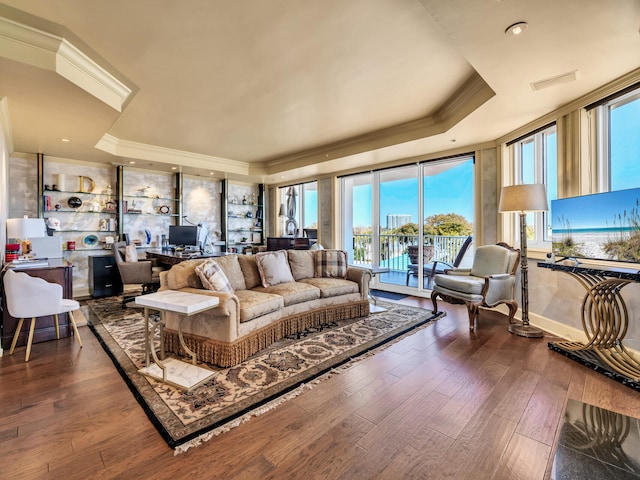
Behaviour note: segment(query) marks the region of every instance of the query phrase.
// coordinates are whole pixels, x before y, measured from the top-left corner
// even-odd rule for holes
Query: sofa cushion
[[[319,299],[321,295],[320,289],[312,285],[299,282],[289,282],[285,283],[282,283],[265,288],[260,286],[253,289],[256,291],[270,293],[279,295],[283,297],[285,306],[304,302]]]
[[[304,283],[315,286],[320,289],[320,298],[327,298],[359,292],[358,284],[352,281],[339,278],[321,277],[314,277],[316,278],[303,279],[298,282],[300,283]]]
[[[330,249],[315,251],[315,269],[316,267],[315,277],[322,277],[346,278],[348,265],[347,260],[347,251]]]
[[[266,314],[276,311],[284,307],[284,300],[282,296],[253,290],[241,290],[234,292],[239,300],[240,310],[240,322],[245,322]]]
[[[199,289],[204,289],[203,285],[195,270],[196,266],[206,261],[201,259],[190,259],[173,266],[170,270],[163,272],[165,280],[164,286],[168,287],[170,289],[176,290],[187,287]]]
[[[216,262],[221,268],[227,277],[234,291],[245,290],[246,286],[243,274],[238,259],[238,255],[229,255],[221,257],[216,257],[211,260]]]
[[[485,282],[483,278],[467,275],[455,275],[437,274],[435,280],[437,286],[469,294],[481,294]]]
[[[239,264],[243,274],[245,282],[246,288],[249,290],[262,285],[262,282],[256,261],[255,256],[251,255],[239,255],[238,258]]]
[[[287,252],[289,263],[294,280],[298,280],[306,278],[313,278],[315,275],[315,252],[310,250],[290,250]]]
[[[228,279],[218,264],[214,260],[209,260],[198,265],[195,270],[201,280],[203,285],[206,289],[221,292],[233,292],[233,290]]]
[[[262,286],[266,288],[273,285],[294,281],[285,250],[276,251],[264,252],[256,254],[256,261],[262,282]]]

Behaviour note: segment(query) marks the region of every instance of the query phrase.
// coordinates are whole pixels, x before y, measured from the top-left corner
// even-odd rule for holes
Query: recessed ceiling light
[[[133,161],[129,161],[129,164],[133,165],[134,164],[137,162]]]
[[[178,167],[174,166],[170,168],[173,170],[177,170]]]
[[[517,36],[521,34],[528,28],[528,24],[525,22],[518,22],[516,23],[511,25],[505,30],[505,34],[510,35]]]
[[[71,142],[71,140],[66,138],[62,138],[61,141],[67,143]]]

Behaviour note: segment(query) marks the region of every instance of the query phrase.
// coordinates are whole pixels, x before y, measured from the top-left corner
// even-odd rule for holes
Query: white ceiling
[[[5,98],[12,144],[14,151],[93,161],[125,163],[135,159],[137,166],[164,169],[178,163],[185,172],[233,176],[244,175],[269,183],[286,181],[489,142],[631,71],[640,67],[640,0],[190,0],[6,0],[0,7],[0,17],[19,24],[21,31],[0,34],[0,96]],[[64,68],[41,48],[15,47],[24,32],[32,28],[74,46],[124,88],[121,111]],[[530,83],[578,70],[578,80],[534,92]],[[530,27],[519,37],[504,35],[507,25],[524,20]]]

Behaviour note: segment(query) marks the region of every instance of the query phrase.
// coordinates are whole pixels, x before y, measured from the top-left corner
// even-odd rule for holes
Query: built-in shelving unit
[[[223,236],[224,247],[227,252],[240,253],[247,247],[264,244],[264,186],[260,184],[254,184],[234,183],[224,180],[222,191],[223,201],[221,202],[223,223],[224,223]]]

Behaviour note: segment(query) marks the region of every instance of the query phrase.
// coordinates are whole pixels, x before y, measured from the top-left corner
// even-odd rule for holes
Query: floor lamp
[[[529,324],[528,311],[528,272],[527,253],[526,212],[544,211],[548,209],[545,184],[523,184],[521,185],[505,186],[502,190],[499,209],[500,212],[520,212],[520,254],[521,272],[522,322],[509,325],[509,332],[524,337],[543,337],[543,331]]]

